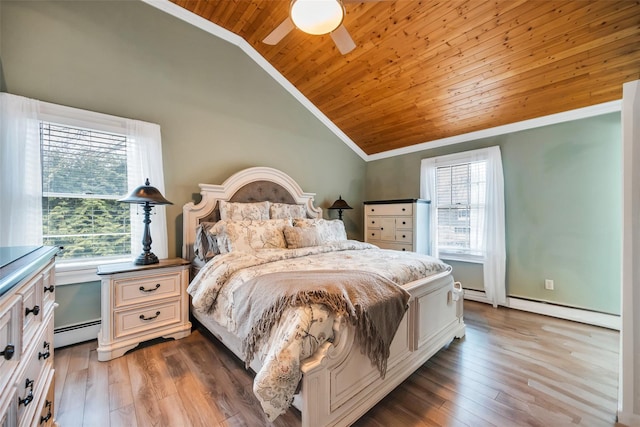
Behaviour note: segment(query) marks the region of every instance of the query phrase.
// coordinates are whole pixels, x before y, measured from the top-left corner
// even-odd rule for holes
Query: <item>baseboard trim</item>
[[[636,427],[640,426],[640,415],[633,413],[626,413],[618,410],[617,417],[617,422],[626,426],[632,427]]]
[[[54,329],[54,348],[58,348],[96,339],[101,326],[101,322],[100,318],[95,320],[79,323],[57,328]]]
[[[621,325],[621,320],[620,316],[602,313],[588,310],[569,307],[549,303],[526,300],[520,298],[508,297],[506,306],[510,308],[549,316],[578,322],[606,328],[620,331]],[[492,303],[486,298],[485,293],[481,291],[464,289],[464,298],[470,300],[490,304]]]

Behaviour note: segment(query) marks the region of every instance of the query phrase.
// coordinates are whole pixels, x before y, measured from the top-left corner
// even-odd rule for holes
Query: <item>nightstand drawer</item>
[[[140,303],[151,302],[157,300],[180,295],[181,289],[181,272],[172,272],[163,274],[149,275],[142,278],[137,278],[119,279],[114,281],[115,303],[116,308]]]
[[[115,323],[114,332],[114,338],[119,338],[130,335],[163,327],[175,323],[181,323],[181,299],[176,300],[129,310],[117,311],[114,318]]]

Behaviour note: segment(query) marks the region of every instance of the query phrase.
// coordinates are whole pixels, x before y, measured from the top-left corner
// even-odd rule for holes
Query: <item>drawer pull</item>
[[[39,352],[38,355],[38,359],[40,360],[41,358],[46,360],[47,359],[50,357],[50,343],[44,341],[43,348],[44,349],[47,351],[44,353]]]
[[[379,229],[384,230],[384,228],[382,227]]]
[[[52,401],[46,400],[45,407],[49,408],[46,416],[41,416],[40,420],[40,424],[45,423],[52,417],[52,410],[51,412]]]
[[[27,406],[33,401],[34,397],[33,392],[34,380],[29,380],[27,377],[25,384],[25,389],[29,387],[29,391],[27,395],[24,399],[21,399],[18,395],[18,399],[19,405],[24,405],[25,407]]]
[[[155,288],[147,289],[144,288],[144,286],[140,286],[139,289],[142,292],[151,292],[155,291],[160,288],[161,285],[159,283],[157,284],[156,284]]]
[[[403,213],[405,210],[406,212],[406,208],[402,208]]]
[[[27,307],[26,309],[25,307],[25,317],[27,316],[31,313],[33,313],[34,317],[38,315],[40,311],[40,307],[37,305],[31,309]]]
[[[375,224],[375,220],[371,220],[373,221],[370,223]]]
[[[146,318],[143,313],[139,317],[141,320],[146,321],[155,319],[160,315],[160,311],[157,311],[155,315],[155,316],[150,317]]]
[[[12,359],[12,358],[15,353],[15,347],[13,344],[9,344],[5,347],[4,351],[0,352],[0,355],[4,356],[5,360],[9,360]]]
[[[406,235],[402,235],[402,238],[406,238]]]
[[[406,221],[403,221],[402,224],[405,225],[406,225]]]
[[[49,292],[53,293],[55,289],[55,286],[54,285],[50,285],[49,287],[44,286],[44,293]]]

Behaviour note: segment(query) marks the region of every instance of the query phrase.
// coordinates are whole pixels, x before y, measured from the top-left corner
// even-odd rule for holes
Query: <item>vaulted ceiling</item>
[[[422,0],[345,2],[346,14],[344,24],[356,44],[356,49],[342,56],[330,36],[312,36],[295,29],[273,47],[261,41],[288,16],[290,1],[258,0],[171,0],[176,4],[242,37],[367,154],[371,154],[620,99],[624,82],[640,79],[640,1],[618,0],[492,0]]]

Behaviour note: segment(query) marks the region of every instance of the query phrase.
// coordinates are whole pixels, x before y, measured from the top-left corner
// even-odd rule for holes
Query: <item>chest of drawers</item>
[[[403,199],[399,200],[364,201],[365,221],[365,241],[376,245],[384,249],[391,249],[405,251],[413,251],[428,254],[430,250],[429,231],[429,212],[430,202],[422,199]]]
[[[178,339],[190,335],[191,325],[188,316],[188,296],[186,292],[189,275],[189,262],[180,258],[162,260],[157,264],[138,266],[131,263],[110,264],[98,266],[98,274],[101,278],[101,329],[98,336],[97,360],[106,361],[122,355],[142,342],[161,337]]]
[[[59,249],[51,247],[41,247],[2,267],[2,294],[0,298],[0,391],[0,426],[55,426],[54,413],[53,327],[55,290],[55,255]]]

